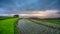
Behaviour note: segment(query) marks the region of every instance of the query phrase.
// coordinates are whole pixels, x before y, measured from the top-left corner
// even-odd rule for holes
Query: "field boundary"
[[[31,19],[27,19],[33,22],[34,23],[36,23],[40,25],[40,24],[50,28],[56,29],[60,30],[60,27],[56,27],[45,24],[37,22]]]
[[[19,18],[14,24],[14,34],[22,34],[18,27],[17,28],[18,25],[18,21],[21,19]]]

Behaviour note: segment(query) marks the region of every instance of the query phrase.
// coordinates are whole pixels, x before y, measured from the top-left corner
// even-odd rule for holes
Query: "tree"
[[[12,17],[19,17],[19,15],[15,15]]]

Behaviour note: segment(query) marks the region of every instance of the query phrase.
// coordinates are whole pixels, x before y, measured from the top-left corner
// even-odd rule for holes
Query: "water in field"
[[[19,30],[23,33],[21,34],[60,34],[60,30],[55,29],[51,28],[41,25],[34,23],[28,20],[23,19],[19,21],[18,26]]]

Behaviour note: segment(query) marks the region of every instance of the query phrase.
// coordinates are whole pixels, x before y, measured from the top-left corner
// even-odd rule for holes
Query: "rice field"
[[[31,21],[31,19],[23,19],[19,21],[18,25],[19,29],[22,33],[23,34],[60,34],[60,30],[48,27],[47,28],[48,24],[47,26],[41,24],[43,23],[45,22],[41,22],[40,24],[40,21],[39,22],[39,24],[37,24],[38,22],[35,21],[37,20]],[[33,19],[32,18],[32,20],[33,20]]]
[[[14,34],[14,23],[17,23],[15,22],[19,19],[17,18],[10,18],[12,17],[9,18],[5,17],[7,18],[3,17],[5,18],[0,19],[0,34]]]
[[[60,28],[60,19],[56,19],[54,18],[54,19],[38,19],[38,18],[35,18],[33,19],[33,18],[24,18],[22,19],[20,18],[21,20],[19,20],[18,25],[16,24],[16,22],[19,18],[12,18],[12,17],[0,17],[0,34],[60,34],[60,30],[58,28]],[[51,28],[50,26],[53,26],[53,28]],[[54,28],[55,26],[56,28]],[[16,25],[17,25],[17,26]]]
[[[55,18],[43,19],[33,18],[35,19],[30,19],[32,20],[36,22],[36,23],[41,22],[39,23],[43,22],[45,24],[55,24],[57,25],[55,26],[60,26],[60,19],[58,18],[59,19]],[[60,28],[60,27],[59,27],[59,28]]]

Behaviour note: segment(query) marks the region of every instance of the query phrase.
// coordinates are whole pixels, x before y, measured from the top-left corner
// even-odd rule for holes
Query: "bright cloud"
[[[31,12],[28,14],[19,14],[22,16],[27,16],[30,17],[28,16],[33,17],[45,18],[53,18],[60,17],[60,14],[57,14],[58,10],[47,10],[45,11],[35,11]]]

